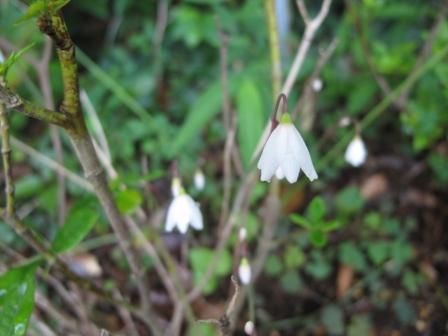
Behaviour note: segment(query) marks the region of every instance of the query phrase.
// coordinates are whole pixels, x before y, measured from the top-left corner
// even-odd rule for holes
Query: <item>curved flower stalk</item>
[[[367,157],[367,149],[362,139],[358,133],[352,140],[349,144],[345,152],[344,159],[350,164],[355,167],[358,167],[362,165],[365,161]]]
[[[189,226],[197,230],[203,229],[203,220],[201,212],[198,205],[185,191],[182,186],[179,178],[174,178],[172,184],[172,192],[174,197],[168,209],[165,230],[169,232],[173,231],[175,227],[184,235],[188,230]]]
[[[284,113],[281,118],[280,122],[270,135],[264,147],[257,166],[261,171],[261,181],[265,181],[270,182],[271,178],[275,174],[278,179],[286,178],[289,183],[293,183],[297,181],[301,169],[311,182],[318,178],[305,142],[296,128],[292,123],[289,113]]]

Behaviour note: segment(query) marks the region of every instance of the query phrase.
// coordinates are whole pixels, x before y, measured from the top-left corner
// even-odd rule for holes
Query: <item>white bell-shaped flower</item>
[[[356,135],[353,139],[349,144],[345,152],[345,160],[350,164],[355,167],[358,167],[362,165],[365,161],[367,157],[367,150],[365,145],[363,141],[359,135]]]
[[[197,203],[187,194],[185,192],[181,185],[179,179],[179,183],[173,191],[174,197],[168,209],[165,230],[171,232],[176,227],[183,235],[188,231],[188,227],[190,226],[197,230],[203,229],[203,220],[201,212]]]
[[[0,63],[3,63],[5,59],[4,58],[3,54],[2,53],[0,49]]]
[[[248,259],[244,257],[244,258],[241,259],[240,264],[238,268],[238,273],[241,283],[246,285],[250,283],[251,279],[251,268]]]
[[[309,152],[305,143],[299,132],[292,123],[289,114],[285,113],[282,116],[279,124],[270,135],[264,147],[257,166],[261,171],[261,181],[265,181],[270,182],[271,178],[275,174],[278,179],[286,178],[288,182],[293,183],[297,181],[301,168],[310,181],[317,179],[318,177],[312,162]]]
[[[252,335],[255,329],[255,325],[254,325],[253,321],[250,321],[250,320],[246,322],[244,326],[244,331],[246,334],[247,335]]]
[[[195,187],[198,191],[202,191],[204,189],[205,185],[205,177],[203,173],[200,169],[197,169],[194,175],[194,183]]]

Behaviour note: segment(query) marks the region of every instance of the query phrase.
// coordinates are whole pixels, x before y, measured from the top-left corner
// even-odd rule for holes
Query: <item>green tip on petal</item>
[[[292,123],[290,115],[287,113],[285,113],[281,115],[280,122],[282,124],[290,124]]]

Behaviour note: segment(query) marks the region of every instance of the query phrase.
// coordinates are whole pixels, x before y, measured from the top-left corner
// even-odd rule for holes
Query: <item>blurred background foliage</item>
[[[281,185],[284,212],[262,274],[254,285],[253,300],[258,331],[262,335],[277,331],[282,335],[442,335],[447,333],[448,303],[447,199],[448,165],[448,63],[446,58],[427,72],[405,96],[395,100],[362,134],[369,152],[368,161],[360,168],[349,168],[341,151],[321,166],[320,161],[354,126],[339,127],[341,118],[362,119],[429,57],[444,48],[448,42],[447,4],[440,0],[335,0],[314,42],[289,98],[290,109],[294,110],[323,49],[337,37],[337,47],[319,75],[324,87],[307,98],[315,118],[311,128],[303,133],[301,117],[296,120],[318,166],[319,180],[311,185]],[[195,281],[200,279],[212,257],[222,199],[222,150],[226,134],[222,122],[222,93],[220,81],[220,29],[228,36],[228,74],[232,111],[236,114],[238,148],[243,171],[250,169],[251,156],[272,109],[273,101],[270,56],[264,5],[260,0],[232,1],[170,0],[165,33],[157,27],[157,3],[131,0],[98,1],[76,0],[64,7],[64,15],[78,49],[82,85],[97,113],[109,143],[112,160],[119,176],[113,183],[120,209],[127,214],[142,204],[158,223],[170,198],[170,163],[175,159],[186,186],[201,204],[205,220],[205,230],[193,237],[187,260]],[[57,230],[58,185],[55,173],[40,161],[15,149],[13,155],[18,200],[29,224],[50,238]],[[44,103],[29,57],[39,58],[44,41],[32,20],[15,25],[26,6],[17,0],[0,0],[0,48],[7,54],[7,41],[17,50],[31,43],[36,43],[9,72],[8,83],[32,101]],[[103,267],[104,277],[112,278],[117,267],[125,267],[107,243],[107,224],[93,200],[79,185],[68,183],[70,211],[65,222],[75,219],[96,224],[87,240],[78,247],[95,254]],[[277,0],[288,9],[278,12],[283,75],[287,73],[305,26],[293,1]],[[13,135],[48,157],[54,157],[50,135],[45,125],[13,112],[11,119]],[[219,303],[227,298],[228,276],[235,267],[232,254],[238,240],[235,236],[222,257],[216,274],[204,290],[210,302]],[[248,213],[241,216],[240,224],[248,228],[249,256],[265,220],[258,212],[267,187],[259,182],[254,188]],[[25,245],[4,224],[0,224],[0,243],[25,252]],[[50,66],[52,87],[57,105],[61,102],[62,88],[58,61],[53,57]],[[81,171],[67,139],[63,136],[64,166],[73,171]],[[206,175],[206,189],[201,194],[192,187],[193,174],[199,165]],[[320,6],[319,1],[306,1],[310,13],[314,14]],[[244,312],[238,325],[240,330],[248,315]],[[213,334],[209,326],[194,326]],[[9,259],[1,254],[0,260],[7,265]],[[95,122],[88,116],[89,127]],[[123,182],[128,188],[118,188]]]

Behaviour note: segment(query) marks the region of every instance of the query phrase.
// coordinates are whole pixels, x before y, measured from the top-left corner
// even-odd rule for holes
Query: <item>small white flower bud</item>
[[[244,241],[245,240],[247,236],[247,232],[246,228],[242,227],[241,227],[239,231],[239,239],[240,241]]]
[[[312,87],[315,92],[320,92],[322,90],[323,84],[322,80],[319,78],[315,78],[312,82]]]
[[[204,189],[205,185],[205,177],[203,173],[199,168],[195,173],[194,176],[194,182],[195,188],[200,191],[201,191]]]
[[[250,283],[251,279],[251,268],[248,259],[244,257],[245,258],[242,258],[238,269],[238,273],[240,280],[242,284],[247,285]]]
[[[4,60],[4,55],[2,53],[0,49],[0,63],[3,63],[5,59]]]
[[[363,141],[359,135],[356,135],[353,139],[349,144],[346,150],[345,155],[345,160],[350,164],[355,167],[358,167],[362,165],[365,161],[367,157],[367,150],[365,145]]]
[[[351,118],[347,116],[342,117],[339,121],[339,127],[345,127],[349,126],[351,122]]]
[[[244,332],[248,335],[252,335],[252,334],[254,331],[255,327],[253,322],[251,321],[247,321],[244,326]]]

